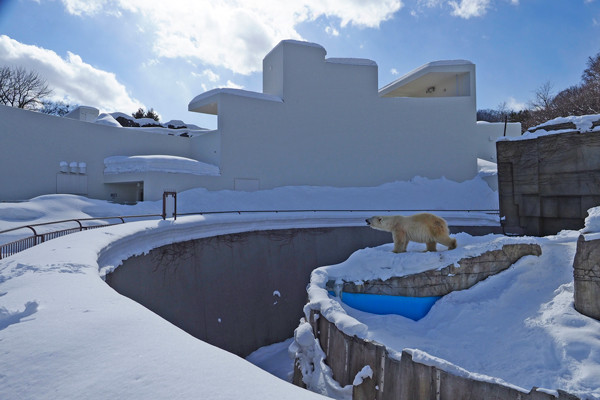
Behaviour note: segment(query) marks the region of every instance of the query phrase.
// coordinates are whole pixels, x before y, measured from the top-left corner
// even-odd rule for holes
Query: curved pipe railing
[[[125,223],[125,219],[130,219],[151,218],[160,217],[164,218],[164,214],[145,214],[143,215],[119,216],[88,218],[83,218],[62,220],[26,225],[0,231],[0,235],[25,229],[30,229],[33,233],[33,235],[4,244],[0,244],[0,259],[2,259],[49,240],[70,234],[86,230],[112,226]],[[354,210],[328,209],[314,210],[307,209],[303,210],[249,210],[227,211],[215,211],[184,213],[178,213],[179,216],[223,214],[262,213],[319,213],[334,212],[357,213],[398,213],[436,211],[423,209],[403,209],[399,210],[387,209],[362,209]],[[44,226],[66,224],[69,223],[77,223],[78,227],[55,230],[43,233],[39,233],[35,228]],[[451,212],[482,213],[493,215],[499,215],[499,210],[462,210],[454,209],[452,210],[437,210],[437,212]],[[112,223],[89,225],[85,225],[81,222],[100,221],[108,221],[111,220],[120,220],[120,222]]]

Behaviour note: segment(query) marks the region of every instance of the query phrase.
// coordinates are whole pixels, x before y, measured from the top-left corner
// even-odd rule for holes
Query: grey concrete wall
[[[564,229],[575,230],[583,228],[587,210],[600,204],[600,158],[597,154],[600,150],[600,132],[588,132],[582,133],[575,131],[561,134],[542,136],[535,139],[516,141],[502,141],[497,143],[499,201],[501,214],[506,232],[512,233],[543,236],[555,234]]]
[[[342,262],[356,249],[392,242],[390,234],[365,227],[293,229],[251,232],[213,237],[174,244],[156,249],[145,255],[132,258],[106,277],[107,283],[120,293],[131,298],[196,337],[240,356],[245,356],[263,346],[281,341],[291,337],[302,316],[307,297],[306,290],[311,271],[318,267]]]
[[[590,317],[600,320],[600,240],[594,240],[586,241],[583,235],[578,238],[576,254],[574,260],[574,307],[581,313]]]
[[[331,369],[335,380],[343,386],[352,384],[356,375],[364,366],[369,365],[373,372],[373,377],[365,379],[362,384],[353,387],[353,400],[375,399],[380,400],[426,400],[449,399],[485,399],[574,400],[579,398],[558,389],[558,397],[532,388],[527,394],[512,387],[490,382],[475,380],[456,375],[439,368],[414,361],[410,353],[403,351],[400,360],[390,356],[385,346],[377,342],[351,337],[340,331],[335,325],[316,311],[312,310],[310,321],[315,336],[326,355],[326,362]],[[300,369],[295,368],[293,382],[298,383],[302,382]],[[315,312],[320,317],[314,318]]]

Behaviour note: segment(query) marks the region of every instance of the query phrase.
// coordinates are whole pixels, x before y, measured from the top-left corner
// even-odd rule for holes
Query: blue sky
[[[578,83],[588,57],[600,53],[600,0],[266,0],[168,0],[0,0],[0,65],[19,65],[35,70],[49,82],[56,98],[109,111],[133,112],[139,107],[155,109],[164,120],[179,119],[210,128],[216,127],[216,118],[187,112],[187,104],[196,95],[217,87],[235,87],[262,92],[261,59],[282,39],[296,39],[318,43],[327,50],[327,57],[368,58],[379,64],[379,88],[427,62],[446,59],[468,59],[477,65],[477,108],[497,108],[502,102],[517,110],[533,99],[535,90],[549,80],[556,92]]]

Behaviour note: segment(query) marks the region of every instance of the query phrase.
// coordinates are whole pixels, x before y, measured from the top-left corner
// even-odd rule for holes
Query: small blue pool
[[[387,314],[397,314],[411,319],[417,321],[426,315],[441,296],[421,297],[413,297],[355,293],[342,292],[342,301],[349,306],[358,310],[374,314],[384,315]],[[334,292],[329,293],[335,296]]]

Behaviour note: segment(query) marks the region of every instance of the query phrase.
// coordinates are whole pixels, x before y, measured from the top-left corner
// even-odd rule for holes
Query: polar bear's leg
[[[457,244],[456,239],[452,238],[447,235],[443,236],[445,237],[439,237],[437,240],[439,243],[447,247],[448,247],[449,250],[455,249],[457,246]]]
[[[408,242],[405,232],[401,231],[399,232],[392,232],[394,247],[393,252],[395,253],[399,253],[406,252],[406,250]]]
[[[429,241],[426,243],[427,247],[427,251],[431,251],[433,252],[437,251],[436,246],[436,242],[434,241]]]

